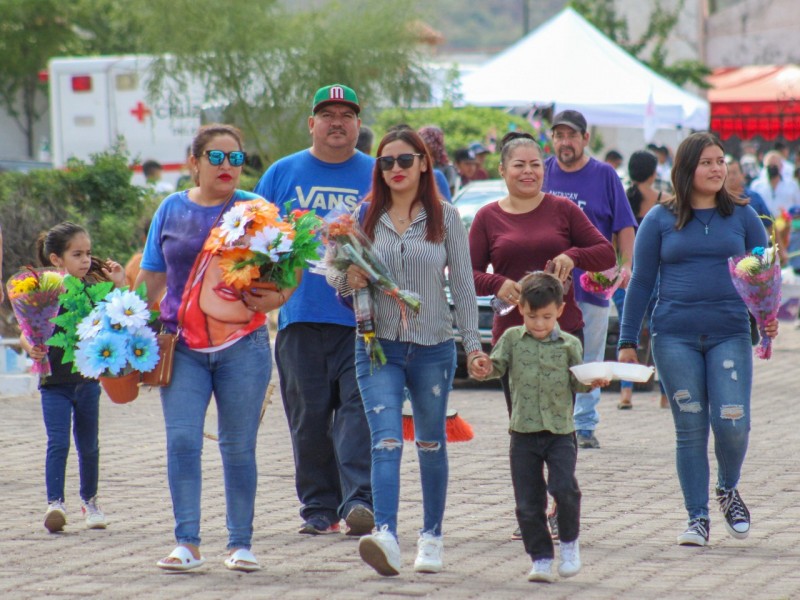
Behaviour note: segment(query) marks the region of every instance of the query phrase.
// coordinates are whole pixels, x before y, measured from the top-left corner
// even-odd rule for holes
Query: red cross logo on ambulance
[[[130,114],[131,114],[136,118],[139,123],[144,123],[146,117],[152,114],[151,109],[146,106],[142,101],[138,101],[134,108],[130,110]]]

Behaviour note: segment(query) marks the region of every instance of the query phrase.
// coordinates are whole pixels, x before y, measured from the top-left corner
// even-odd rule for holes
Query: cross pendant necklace
[[[715,209],[711,216],[706,223],[700,219],[694,211],[693,213],[693,217],[701,223],[704,227],[705,236],[706,235],[708,235],[710,222],[712,221],[717,212]]]

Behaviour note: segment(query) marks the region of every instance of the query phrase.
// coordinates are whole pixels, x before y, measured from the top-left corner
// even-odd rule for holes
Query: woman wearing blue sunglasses
[[[294,290],[241,293],[221,282],[217,257],[203,247],[211,230],[218,225],[224,212],[238,201],[264,200],[254,194],[237,189],[245,155],[239,130],[227,125],[214,124],[201,127],[193,142],[189,161],[196,186],[167,196],[152,219],[137,282],[145,281],[151,304],[160,299],[161,320],[166,331],[180,333],[174,356],[171,385],[160,388],[167,438],[168,479],[172,498],[177,546],[170,555],[157,562],[157,566],[167,571],[186,571],[201,566],[204,561],[200,551],[201,458],[205,415],[213,392],[217,407],[227,509],[228,545],[229,555],[223,562],[228,569],[251,572],[260,568],[251,548],[257,477],[255,450],[260,413],[271,372],[271,358],[265,313],[282,305]]]

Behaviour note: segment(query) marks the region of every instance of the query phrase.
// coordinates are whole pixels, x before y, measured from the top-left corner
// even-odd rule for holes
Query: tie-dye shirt
[[[177,327],[178,311],[187,279],[196,259],[212,227],[224,205],[210,206],[202,206],[189,199],[188,192],[184,190],[172,194],[165,198],[157,210],[152,220],[146,243],[141,264],[142,269],[166,274],[166,294],[160,305],[161,319],[167,330],[174,332]],[[229,205],[237,201],[259,198],[255,194],[237,189]]]

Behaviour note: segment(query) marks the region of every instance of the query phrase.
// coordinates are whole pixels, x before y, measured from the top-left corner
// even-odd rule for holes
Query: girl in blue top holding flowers
[[[93,529],[105,529],[107,524],[105,517],[96,502],[99,468],[99,453],[98,436],[100,387],[98,381],[72,371],[72,363],[61,363],[64,352],[61,348],[35,346],[22,334],[20,344],[33,360],[40,361],[47,358],[51,366],[51,373],[41,376],[39,387],[47,438],[45,474],[48,503],[44,524],[50,533],[61,532],[67,521],[64,495],[66,464],[70,446],[70,430],[74,416],[74,437],[78,455],[82,509],[87,527]],[[86,282],[113,281],[118,288],[124,285],[124,269],[119,263],[109,260],[104,262],[92,257],[90,239],[84,227],[64,221],[41,235],[37,241],[37,252],[40,263],[47,267],[52,266]]]
[[[748,443],[750,424],[750,399],[753,369],[749,317],[745,304],[734,288],[728,268],[728,259],[767,245],[766,231],[755,211],[743,200],[732,196],[725,188],[727,173],[723,147],[717,137],[703,131],[690,136],[678,147],[671,176],[675,195],[651,209],[644,218],[636,236],[633,276],[627,292],[622,320],[618,354],[620,362],[637,362],[636,349],[640,327],[653,290],[657,284],[657,300],[651,320],[651,348],[671,407],[676,429],[678,475],[688,516],[688,527],[677,539],[680,545],[704,546],[709,541],[709,465],[707,454],[709,431],[713,429],[718,470],[715,494],[729,534],[740,540],[748,536],[751,516],[737,489]],[[767,336],[777,336],[777,320],[766,325]]]

